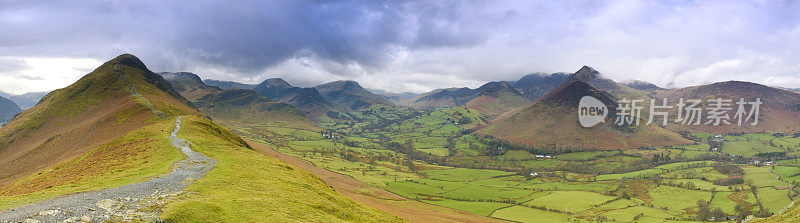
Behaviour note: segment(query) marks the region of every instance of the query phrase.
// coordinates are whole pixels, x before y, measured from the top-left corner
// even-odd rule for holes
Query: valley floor
[[[468,212],[429,204],[409,199],[387,191],[367,185],[351,177],[330,171],[293,156],[278,152],[267,146],[260,143],[247,140],[253,146],[255,150],[265,155],[275,158],[313,174],[318,177],[338,192],[343,194],[356,201],[380,210],[394,214],[406,220],[413,222],[505,222],[504,220],[476,215]]]

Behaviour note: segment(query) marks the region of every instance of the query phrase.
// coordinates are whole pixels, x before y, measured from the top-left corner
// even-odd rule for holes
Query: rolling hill
[[[454,88],[438,89],[418,95],[417,97],[411,99],[405,104],[412,107],[423,108],[450,107],[455,107],[463,105],[475,96],[471,89],[465,87],[461,88]]]
[[[1,96],[0,97],[0,123],[6,123],[12,119],[16,114],[22,111],[17,105],[17,104],[10,100]]]
[[[381,96],[366,90],[356,82],[343,80],[344,81],[336,81],[319,85],[314,87],[324,99],[336,108],[346,111],[353,111],[365,109],[373,105],[379,104],[386,105],[393,105],[393,104]]]
[[[589,128],[582,127],[578,122],[577,114],[578,102],[584,96],[592,96],[598,99],[608,106],[610,111],[615,111],[616,103],[615,99],[608,93],[582,81],[565,81],[563,84],[547,95],[528,105],[506,113],[497,118],[490,124],[478,130],[475,134],[488,135],[517,144],[534,147],[551,148],[558,150],[616,149],[689,143],[678,134],[664,130],[654,125],[646,126],[631,126],[620,128],[613,126],[611,118],[607,118],[605,123]],[[614,117],[613,113],[607,117]]]
[[[742,98],[747,102],[752,102],[758,97],[762,103],[759,110],[759,123],[755,125],[744,124],[740,127],[736,121],[730,121],[734,124],[716,126],[703,124],[697,125],[669,124],[666,129],[677,131],[684,131],[722,133],[743,132],[750,133],[764,131],[793,132],[800,129],[800,93],[793,92],[750,82],[734,81],[727,81],[704,85],[671,90],[663,90],[655,91],[654,98],[666,98],[671,105],[676,105],[681,98],[688,99],[700,99],[704,101],[702,108],[708,108],[708,100],[719,98],[733,100],[731,104],[732,110],[727,113],[732,120],[738,107],[735,102]],[[673,109],[670,113],[670,120],[677,118],[677,109]],[[701,123],[707,122],[707,112],[702,118]],[[746,106],[746,111],[749,112],[750,106]]]
[[[192,73],[186,72],[161,72],[160,75],[172,85],[174,89],[187,99],[191,101],[194,101],[201,97],[202,97],[209,93],[223,90],[218,87],[206,85],[199,77],[198,75]]]
[[[282,79],[280,78],[272,78],[264,81],[253,88],[254,91],[275,101],[288,103],[295,106],[302,111],[305,116],[313,119],[326,114],[326,113],[332,109],[332,105],[322,97],[322,95],[314,88],[308,88],[294,87]]]
[[[233,128],[261,126],[275,126],[295,128],[316,131],[321,131],[321,129],[313,124],[310,120],[303,116],[302,112],[295,107],[287,103],[278,102],[274,102],[268,98],[260,95],[253,90],[239,89],[231,89],[212,92],[192,102],[202,113],[210,116],[216,121],[228,127]]]
[[[474,109],[490,117],[495,117],[516,108],[526,105],[530,103],[523,95],[510,85],[503,81],[498,82],[490,82],[473,91],[479,93],[465,103],[466,107]]]
[[[182,95],[189,99],[196,108],[204,114],[210,116],[216,121],[230,128],[239,128],[243,126],[279,126],[311,130],[320,130],[295,107],[287,103],[276,102],[259,94],[254,90],[240,89],[228,89],[224,90],[218,87],[205,85],[196,74],[185,72],[169,73],[159,73]]]
[[[455,88],[437,89],[420,95],[407,101],[404,105],[420,108],[453,107],[465,106],[477,110],[482,113],[491,117],[497,116],[503,113],[530,103],[518,90],[505,81],[500,81],[496,82],[489,82],[475,89],[465,88]]]

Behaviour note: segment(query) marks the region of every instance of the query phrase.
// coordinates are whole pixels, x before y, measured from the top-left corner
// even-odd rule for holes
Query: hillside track
[[[189,141],[176,137],[181,127],[181,116],[176,119],[174,128],[169,137],[174,147],[184,153],[186,158],[174,164],[171,172],[167,175],[142,182],[115,188],[71,194],[14,208],[0,212],[0,222],[77,222],[82,221],[101,222],[109,220],[143,221],[150,222],[158,220],[158,207],[162,206],[166,200],[185,195],[183,190],[197,179],[204,177],[216,164],[215,160],[192,150]]]

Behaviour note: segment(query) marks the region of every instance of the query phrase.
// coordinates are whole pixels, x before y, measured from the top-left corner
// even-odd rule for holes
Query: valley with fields
[[[0,1],[0,115],[0,223],[259,223],[263,222],[566,223],[790,223],[800,221],[800,120],[800,1],[640,1],[462,1],[436,0],[362,1],[305,1],[301,0],[205,1],[9,1]]]

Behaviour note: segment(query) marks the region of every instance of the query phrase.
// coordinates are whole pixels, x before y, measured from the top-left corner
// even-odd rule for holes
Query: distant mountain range
[[[718,98],[732,100],[729,106],[733,109],[728,113],[732,121],[738,106],[734,103],[742,98],[746,102],[754,102],[757,98],[763,103],[759,110],[759,121],[757,125],[750,125],[748,121],[741,126],[736,123],[729,125],[721,125],[717,126],[707,125],[670,125],[666,128],[675,131],[711,132],[716,133],[745,132],[749,133],[765,131],[792,132],[800,129],[800,93],[785,90],[749,82],[735,81],[726,81],[705,85],[695,86],[671,90],[656,91],[654,97],[658,99],[666,98],[670,104],[675,104],[682,98],[686,100],[693,99],[700,99],[706,102],[699,107],[708,108],[708,100]],[[701,123],[708,121],[708,117],[704,114]],[[676,118],[677,112],[673,110],[671,120]],[[749,112],[750,106],[746,106],[747,112]]]
[[[4,97],[0,96],[0,123],[6,123],[12,119],[16,114],[22,111],[14,102]]]
[[[258,85],[250,84],[245,84],[237,82],[231,81],[224,81],[209,79],[205,79],[204,81],[206,85],[219,87],[222,89],[247,89],[251,90],[255,87]]]
[[[12,101],[23,110],[30,108],[36,105],[48,92],[30,92],[18,95],[7,93],[0,91],[0,97],[4,97]]]
[[[524,76],[517,81],[509,82],[512,86],[519,90],[528,100],[532,101],[542,97],[560,85],[569,78],[570,74],[562,73],[545,74],[541,73],[537,73],[533,74],[529,74]]]
[[[206,85],[196,74],[187,72],[162,72],[161,75],[182,95],[191,101],[194,106],[201,112],[210,116],[216,121],[231,127],[238,127],[249,125],[288,126],[312,130],[320,130],[310,120],[303,116],[300,110],[289,104],[281,102],[276,102],[267,97],[261,95],[254,90],[244,89],[223,89],[219,87]]]
[[[389,101],[395,104],[400,104],[407,100],[411,99],[419,95],[419,94],[411,92],[403,92],[399,93],[389,92],[384,90],[378,89],[365,89],[373,93],[383,96]]]
[[[637,80],[627,80],[620,83],[624,85],[634,89],[645,91],[666,90],[654,84],[648,82]]]
[[[304,88],[292,86],[281,78],[272,78],[264,81],[253,88],[254,91],[264,96],[276,101],[288,103],[293,105],[300,109],[306,117],[313,118],[321,116],[325,114],[332,109],[332,105],[324,99],[317,89],[313,88]]]
[[[601,74],[588,66],[584,67],[572,74],[554,90],[530,104],[503,114],[497,118],[490,124],[479,129],[476,133],[482,135],[489,135],[515,144],[560,150],[570,149],[575,150],[602,149],[629,148],[690,143],[679,135],[654,125],[624,126],[620,127],[612,124],[613,113],[609,115],[604,123],[590,128],[585,128],[579,125],[577,111],[579,102],[583,96],[592,96],[607,105],[610,112],[615,112],[618,97],[637,95],[647,97],[646,94],[616,83],[609,79],[603,78]],[[599,88],[591,83],[604,87]]]
[[[337,108],[347,111],[352,111],[365,109],[372,105],[380,104],[385,105],[394,105],[384,97],[368,91],[362,87],[356,81],[348,81],[336,81],[318,85],[314,87],[322,96],[326,100]]]
[[[521,106],[530,102],[516,89],[503,80],[498,82],[490,82],[475,89],[465,88],[454,88],[438,89],[425,93],[421,94],[414,98],[407,100],[404,104],[408,106],[420,108],[451,107],[464,106],[474,108],[482,112],[486,112],[489,115],[497,115],[513,108]]]

